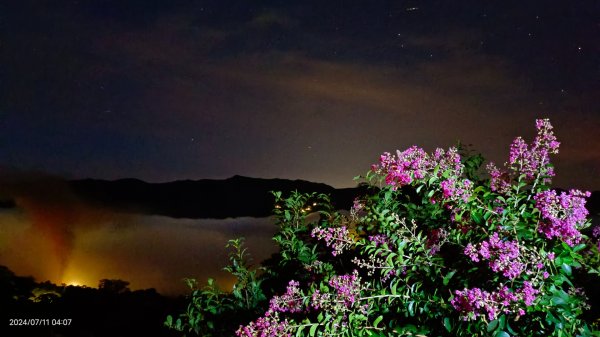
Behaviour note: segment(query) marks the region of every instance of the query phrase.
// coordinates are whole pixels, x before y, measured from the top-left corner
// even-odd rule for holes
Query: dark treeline
[[[167,314],[180,309],[185,301],[185,298],[171,298],[163,296],[152,289],[131,291],[128,287],[128,282],[120,280],[100,280],[98,288],[61,285],[56,285],[49,282],[37,283],[33,278],[17,276],[6,267],[0,265],[0,316],[2,320],[0,327],[0,336],[73,337],[135,336],[164,337],[177,336],[181,334],[163,327],[163,323]]]

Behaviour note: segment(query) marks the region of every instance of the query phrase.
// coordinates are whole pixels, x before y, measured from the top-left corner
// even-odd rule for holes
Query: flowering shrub
[[[510,146],[509,159],[501,169],[491,162],[486,166],[489,179],[481,179],[476,176],[483,162],[480,156],[462,158],[457,148],[437,149],[431,154],[415,146],[395,154],[384,153],[363,179],[371,186],[369,193],[357,199],[349,213],[335,212],[325,196],[292,194],[287,200],[276,192],[277,203],[283,205],[275,210],[280,230],[274,239],[280,245],[280,253],[267,269],[264,285],[274,278],[288,278],[284,287],[270,286],[264,293],[274,295],[264,308],[262,315],[236,329],[237,336],[515,336],[600,336],[598,328],[598,307],[591,308],[585,289],[599,283],[598,247],[586,233],[600,237],[600,229],[591,230],[584,201],[590,193],[578,191],[560,192],[549,189],[554,172],[549,156],[558,153],[559,146],[548,120],[537,120],[537,135],[531,145],[518,136]],[[320,216],[316,221],[306,221],[306,205],[311,203]]]

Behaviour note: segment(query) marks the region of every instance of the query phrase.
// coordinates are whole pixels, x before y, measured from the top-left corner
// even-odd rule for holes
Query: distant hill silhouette
[[[224,180],[188,180],[163,183],[149,183],[135,179],[125,179],[113,181],[90,179],[69,181],[69,184],[77,196],[89,203],[108,207],[120,211],[147,214],[162,215],[177,218],[221,218],[246,216],[257,217],[271,216],[274,205],[274,198],[270,191],[282,191],[285,196],[292,191],[325,193],[330,195],[334,205],[339,209],[350,209],[355,197],[367,191],[361,188],[352,188],[336,189],[328,185],[300,180],[272,179],[250,178],[237,175]]]
[[[163,183],[150,183],[135,179],[124,179],[112,181],[95,179],[61,181],[76,197],[90,204],[105,207],[122,212],[165,216],[177,218],[222,218],[247,216],[254,217],[263,217],[271,215],[274,205],[274,198],[270,191],[280,191],[287,196],[291,191],[324,193],[330,195],[334,206],[339,209],[349,209],[352,205],[354,198],[367,193],[367,187],[337,189],[329,185],[301,180],[251,178],[237,175],[223,180],[206,179],[198,180],[185,180]],[[600,191],[595,191],[587,201],[586,206],[595,223],[600,216]],[[0,208],[12,208],[17,206],[10,194],[0,196]],[[37,185],[40,181],[26,180],[26,185]],[[42,193],[52,193],[53,188],[47,189]]]

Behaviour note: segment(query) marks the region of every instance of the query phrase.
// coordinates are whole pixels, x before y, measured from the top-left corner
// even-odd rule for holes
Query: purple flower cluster
[[[495,232],[487,241],[483,241],[476,247],[470,243],[466,247],[464,251],[465,255],[469,256],[473,262],[479,262],[481,258],[489,261],[488,266],[495,272],[502,272],[504,276],[510,279],[514,279],[522,274],[525,268],[525,264],[519,261],[520,253],[519,246],[517,241],[503,241],[499,238],[498,233]]]
[[[337,293],[339,298],[344,302],[345,307],[349,308],[353,306],[359,298],[361,289],[360,280],[358,276],[358,272],[356,270],[351,274],[344,275],[338,276],[334,276],[329,280],[329,285],[335,289]]]
[[[507,193],[510,189],[510,178],[507,172],[502,171],[498,168],[497,168],[493,162],[490,162],[486,167],[491,177],[490,184],[491,190],[502,194]]]
[[[525,311],[520,307],[519,302],[523,301],[526,306],[531,306],[537,297],[539,291],[533,288],[529,282],[525,281],[522,288],[517,292],[511,292],[509,288],[502,285],[498,291],[489,292],[476,288],[460,290],[455,290],[455,296],[451,301],[451,305],[462,314],[463,320],[475,320],[481,316],[486,316],[488,320],[492,320],[496,319],[499,313],[509,314],[513,311],[518,316],[524,315]]]
[[[429,254],[433,255],[437,254],[440,250],[448,235],[448,232],[442,228],[437,229],[433,229],[428,232],[427,237],[427,241],[426,246],[430,249]]]
[[[592,236],[595,238],[599,238],[600,236],[600,225],[598,225],[594,227],[592,231]]]
[[[442,189],[444,198],[449,200],[456,201],[460,201],[467,202],[472,193],[473,185],[471,181],[467,179],[461,180],[457,180],[453,178],[449,178],[449,179],[442,181],[440,185]]]
[[[289,327],[289,323],[287,319],[280,322],[277,314],[267,310],[264,317],[260,317],[255,321],[245,326],[241,326],[236,332],[236,336],[241,337],[291,337],[291,334],[287,331]]]
[[[537,297],[537,296],[540,291],[534,288],[533,287],[530,282],[526,281],[524,281],[522,290],[521,291],[522,298],[526,306],[531,306]]]
[[[536,122],[537,135],[530,149],[521,137],[517,137],[511,145],[509,159],[509,165],[521,174],[525,174],[528,180],[532,180],[536,178],[537,173],[545,169],[545,175],[551,177],[554,173],[551,167],[546,167],[549,163],[549,154],[557,154],[560,143],[556,139],[552,130],[553,128],[548,119],[538,119]]]
[[[392,269],[385,273],[384,274],[382,278],[381,277],[381,282],[384,283],[388,282],[392,277],[396,276],[396,270]]]
[[[356,198],[357,199],[354,199],[352,208],[350,210],[351,217],[356,220],[366,212],[364,210],[365,206],[360,199]]]
[[[320,240],[325,240],[326,246],[333,248],[332,255],[335,256],[342,253],[346,249],[354,245],[354,241],[351,237],[349,232],[345,226],[335,227],[321,228],[317,227],[312,230],[311,235],[313,237],[315,237]]]
[[[293,280],[288,283],[288,285],[286,289],[286,293],[280,296],[275,296],[270,300],[269,311],[278,312],[288,312],[292,313],[301,312],[303,308],[303,296],[299,288],[299,282]]]
[[[451,301],[451,305],[457,310],[463,314],[462,318],[466,321],[470,319],[475,320],[480,316],[487,315],[488,320],[494,320],[501,309],[499,302],[510,302],[515,296],[510,292],[506,292],[505,294],[511,297],[499,298],[501,293],[490,293],[477,288],[469,289],[465,288],[463,291],[457,290],[455,292],[455,296]]]
[[[595,227],[594,228],[592,232],[592,236],[597,239],[597,245],[599,252],[600,250],[600,225]]]
[[[318,310],[330,304],[330,294],[326,293],[322,293],[318,290],[315,290],[312,295],[310,303],[311,307],[317,310]]]
[[[397,158],[390,154],[391,153],[386,152],[380,156],[380,162],[379,166],[374,166],[372,170],[385,174],[385,179],[387,184],[392,186],[395,188],[410,184],[415,179],[423,179],[425,176],[429,167],[428,155],[423,149],[416,146],[413,146],[402,152],[397,151]]]
[[[373,244],[374,242],[375,247],[377,247],[379,246],[387,243],[389,246],[388,238],[386,235],[382,234],[375,234],[377,235],[369,236],[368,238]]]
[[[437,148],[434,152],[433,157],[430,163],[435,169],[436,164],[439,168],[438,175],[439,178],[445,171],[451,170],[453,176],[457,176],[461,175],[464,167],[461,162],[461,158],[456,147],[450,147],[447,152],[440,148]]]
[[[590,192],[584,192],[577,190],[571,190],[567,193],[563,192],[559,195],[553,190],[539,192],[534,198],[536,202],[536,207],[541,211],[542,222],[539,227],[539,232],[544,233],[547,238],[550,239],[557,237],[571,246],[577,244],[581,239],[581,234],[578,229],[585,223],[588,212],[585,206],[586,201],[585,198],[590,196]]]
[[[381,155],[379,165],[372,165],[372,171],[385,176],[386,183],[395,189],[405,185],[411,184],[414,181],[423,180],[433,175],[434,169],[438,167],[438,172],[437,176],[440,178],[445,171],[451,170],[451,176],[457,177],[462,174],[463,167],[456,149],[451,147],[447,152],[442,149],[437,148],[433,155],[428,155],[423,149],[416,146],[412,146],[404,151],[397,151],[396,157],[387,152]]]
[[[552,130],[553,128],[548,119],[537,119],[536,124],[537,134],[531,147],[520,137],[515,138],[510,146],[509,161],[504,165],[516,176],[523,174],[528,181],[532,182],[540,175],[544,176],[543,183],[549,183],[551,178],[555,175],[553,168],[550,165],[549,155],[558,153],[560,143],[556,139]],[[493,163],[489,163],[486,168],[491,177],[490,184],[492,190],[501,193],[507,193],[510,189],[511,175],[507,172],[499,169]]]

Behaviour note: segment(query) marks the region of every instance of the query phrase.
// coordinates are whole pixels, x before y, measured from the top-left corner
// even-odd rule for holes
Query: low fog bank
[[[229,239],[244,237],[255,264],[267,258],[277,250],[271,238],[276,228],[273,218],[177,219],[159,216],[129,216],[122,218],[118,214],[92,229],[84,231],[74,231],[69,255],[64,264],[49,238],[35,231],[29,215],[24,210],[3,210],[0,215],[0,265],[6,265],[18,275],[31,275],[39,281],[49,280],[55,283],[80,284],[96,287],[100,279],[122,279],[130,282],[131,289],[154,288],[164,294],[179,294],[187,292],[183,278],[195,278],[203,284],[209,277],[216,278],[223,288],[228,289],[232,283],[231,277],[221,269],[228,263],[225,245]]]

